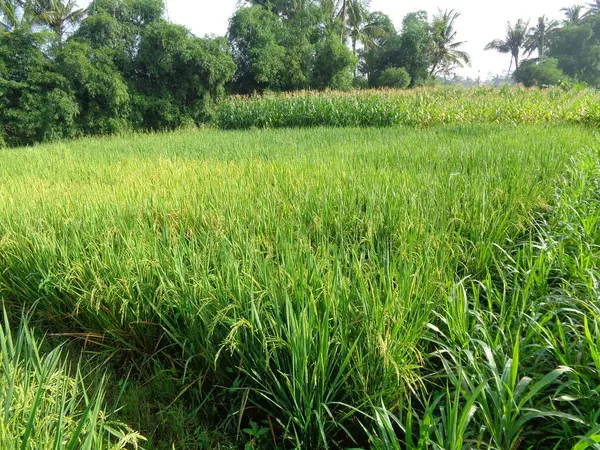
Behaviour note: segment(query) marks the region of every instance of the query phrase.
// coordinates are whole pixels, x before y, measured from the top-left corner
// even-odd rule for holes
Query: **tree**
[[[311,87],[319,89],[331,88],[341,90],[349,89],[352,85],[353,73],[356,66],[356,58],[345,45],[338,39],[336,35],[331,32],[319,41],[315,47],[315,58],[312,73]]]
[[[281,76],[285,69],[285,59],[286,49],[279,41],[281,34],[281,23],[271,11],[259,6],[252,7],[239,9],[230,20],[228,34],[235,63],[237,68],[233,83],[236,91],[242,93],[249,93],[266,89],[277,89],[281,82]]]
[[[577,81],[582,81],[594,86],[600,86],[600,15],[589,15],[581,25],[567,25],[554,31],[549,43],[548,56],[558,60],[558,67],[567,75]]]
[[[576,5],[569,7],[560,9],[565,13],[565,19],[564,21],[565,25],[578,26],[582,24],[584,17],[585,7],[582,5]]]
[[[509,72],[511,71],[513,60],[515,64],[515,70],[517,70],[519,66],[521,51],[525,48],[527,40],[527,33],[529,29],[529,23],[519,19],[514,26],[509,23],[507,25],[506,32],[506,36],[504,40],[498,39],[492,41],[485,46],[484,50],[494,50],[503,53],[511,54],[511,63],[509,68]]]
[[[432,64],[430,72],[430,76],[434,76],[441,71],[448,74],[453,66],[457,66],[462,67],[466,64],[470,64],[470,59],[469,54],[459,49],[466,42],[456,42],[457,32],[455,28],[455,23],[460,14],[453,10],[439,10],[438,14],[433,18],[432,27]]]
[[[62,42],[65,33],[72,27],[79,23],[83,18],[86,11],[82,8],[78,8],[76,0],[32,0],[31,5],[36,22],[49,28],[57,35],[59,42]]]
[[[92,0],[87,10],[87,16],[73,36],[76,39],[88,43],[92,48],[105,47],[111,48],[114,62],[118,70],[128,79],[134,76],[135,69],[134,62],[140,42],[142,32],[152,24],[162,20],[164,12],[164,5],[163,0]]]
[[[355,57],[357,56],[357,43],[361,42],[364,48],[369,48],[379,43],[384,39],[395,33],[395,29],[391,20],[388,16],[380,12],[369,13],[368,9],[360,2],[354,2],[350,10],[350,14],[348,24],[352,47],[352,52]],[[356,77],[356,69],[354,75]]]
[[[363,59],[361,70],[368,78],[370,86],[377,86],[379,78],[384,71],[389,68],[404,68],[409,74],[411,78],[411,85],[417,85],[425,81],[429,76],[429,70],[431,66],[431,53],[432,43],[429,23],[425,12],[421,11],[409,14],[403,19],[403,26],[400,33],[391,33],[387,36],[380,39],[377,45],[369,46],[362,53]]]
[[[537,24],[529,29],[529,35],[527,39],[526,48],[528,55],[531,55],[536,49],[538,52],[538,57],[541,63],[543,62],[548,43],[548,36],[558,27],[558,23],[555,21],[549,20],[545,15],[538,18]]]
[[[431,40],[430,28],[428,20],[427,13],[423,11],[408,14],[404,19],[403,24],[402,31],[400,35],[400,45],[398,55],[398,60],[394,67],[404,67],[410,75],[412,86],[417,85],[425,81],[429,76]]]
[[[347,32],[351,38],[353,56],[356,56],[356,52],[357,42],[362,41],[363,31],[363,27],[369,14],[367,6],[362,1],[356,0],[349,0],[347,27]]]
[[[270,11],[279,16],[286,18],[291,18],[303,11],[313,4],[313,0],[245,0],[252,6],[260,6]]]
[[[8,31],[27,30],[31,28],[32,17],[31,10],[29,3],[21,0],[0,0],[0,30]]]
[[[198,38],[183,26],[169,24],[165,21],[156,21],[142,33],[138,52],[135,59],[136,73],[134,84],[138,95],[136,99],[139,106],[138,118],[144,128],[155,129],[170,129],[185,125],[198,124],[207,120],[211,113],[211,107],[225,92],[225,87],[231,80],[234,74],[235,66],[231,57],[227,41],[223,38]]]
[[[70,82],[71,89],[79,106],[79,114],[77,118],[77,128],[83,134],[105,134],[119,132],[130,128],[129,122],[131,109],[129,89],[125,80],[114,64],[111,49],[107,47],[100,47],[92,48],[89,44],[75,40],[68,40],[66,44],[58,50],[56,61],[57,71]]]
[[[368,15],[363,26],[361,34],[361,40],[365,49],[367,50],[380,45],[392,36],[396,35],[396,30],[392,21],[389,16],[376,10]]]
[[[73,137],[76,133],[75,120],[79,112],[78,104],[70,91],[68,80],[54,71],[51,62],[42,49],[45,44],[43,34],[19,30],[9,33],[0,31],[0,135],[7,144],[13,146],[29,145],[37,142],[54,139]]]

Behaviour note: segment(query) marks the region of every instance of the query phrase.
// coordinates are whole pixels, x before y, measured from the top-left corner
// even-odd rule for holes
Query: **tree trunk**
[[[437,68],[438,64],[438,62],[435,62],[432,67],[429,75],[431,76],[429,77],[433,77]]]
[[[353,54],[356,58],[356,46],[357,40],[355,35],[353,35],[352,38],[352,48]],[[355,64],[354,71],[354,77],[356,80],[357,74],[357,68]]]
[[[346,25],[347,0],[343,0],[342,4],[341,15],[342,26],[341,35],[341,41],[343,42],[345,41]]]

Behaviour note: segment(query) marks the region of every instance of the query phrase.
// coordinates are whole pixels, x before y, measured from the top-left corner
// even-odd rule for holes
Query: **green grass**
[[[211,447],[222,435],[255,448],[287,447],[462,448],[569,448],[587,433],[592,440],[600,418],[598,364],[600,328],[597,282],[599,232],[597,134],[586,127],[541,125],[439,126],[424,130],[408,128],[206,131],[76,141],[0,152],[0,296],[10,312],[36,304],[35,324],[44,330],[73,337],[107,361],[117,379],[134,366],[132,392],[124,392],[123,419],[149,437],[148,447]],[[126,406],[131,401],[143,408],[144,399],[159,406],[165,425],[159,430]],[[216,433],[193,432],[200,424]]]
[[[217,127],[224,129],[235,129],[327,126],[334,127],[373,126],[377,127],[399,125],[422,127],[445,124],[455,125],[460,124],[586,124],[600,127],[600,96],[596,90],[565,90],[559,88],[541,89],[479,87],[473,88],[445,87],[411,90],[391,90],[355,92],[307,92],[279,94],[251,97],[232,97],[218,107],[215,122]]]

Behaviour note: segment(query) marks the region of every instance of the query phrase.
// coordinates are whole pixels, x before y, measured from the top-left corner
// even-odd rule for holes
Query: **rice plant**
[[[27,317],[23,318],[19,327],[15,331],[10,324],[5,309],[3,322],[0,326],[0,397],[2,404],[0,423],[0,450],[27,449],[112,449],[135,448],[143,441],[142,437],[125,425],[114,420],[105,407],[105,382],[103,378],[95,382],[92,391],[79,363],[71,367],[66,352],[59,346],[46,353],[42,352],[43,340],[36,339],[30,330]]]
[[[556,125],[551,122],[584,122],[595,98],[592,92],[528,91],[521,94],[482,92],[421,92],[422,97],[448,95],[448,106],[465,94],[482,103],[458,121],[490,122],[495,107],[514,108],[514,115],[498,110],[499,124],[377,128],[329,128],[233,131],[208,130],[75,141],[0,152],[0,294],[11,311],[36,303],[36,324],[43,330],[70,336],[106,356],[117,375],[124,365],[159,368],[180,384],[180,391],[173,400],[184,399],[200,414],[210,410],[212,425],[227,428],[242,441],[250,429],[249,445],[289,448],[566,448],[593,443],[598,434],[598,260],[597,133],[581,125]],[[446,106],[424,101],[425,115],[412,124],[434,124]]]

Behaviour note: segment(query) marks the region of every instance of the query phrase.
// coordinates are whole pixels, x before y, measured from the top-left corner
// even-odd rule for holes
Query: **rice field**
[[[561,123],[483,124],[460,123],[433,127],[343,127],[234,131],[206,130],[79,140],[0,152],[0,298],[7,315],[0,338],[6,370],[0,376],[0,430],[14,442],[43,435],[48,448],[229,448],[498,449],[595,448],[600,440],[600,177],[598,132],[567,119]],[[13,352],[6,334],[18,328],[34,351]],[[45,399],[57,412],[45,420],[29,406]],[[34,382],[31,396],[11,397],[11,388],[25,390]],[[60,374],[39,377],[45,363]],[[571,94],[584,103],[589,94]]]

